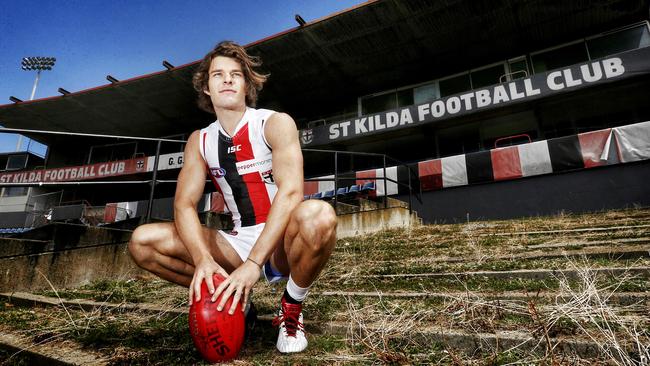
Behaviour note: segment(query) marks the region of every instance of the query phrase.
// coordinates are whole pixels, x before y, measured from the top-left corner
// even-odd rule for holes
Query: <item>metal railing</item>
[[[64,182],[44,182],[22,183],[0,183],[0,187],[9,186],[54,186],[77,185],[114,184],[150,184],[150,191],[146,215],[145,219],[147,223],[151,221],[151,216],[156,185],[160,183],[167,183],[176,182],[176,180],[159,180],[157,179],[161,145],[164,142],[185,144],[186,140],[177,140],[169,139],[114,135],[81,133],[25,129],[7,128],[0,128],[0,133],[44,134],[45,135],[58,135],[114,139],[146,141],[153,141],[157,142],[153,168],[152,173],[152,179],[148,180],[112,181],[86,181]]]
[[[517,135],[513,135],[499,138],[495,140],[494,145],[494,149],[496,149],[500,146],[497,145],[501,142],[505,141],[509,141],[512,143],[513,140],[520,138],[526,138],[528,142],[529,143],[533,142],[529,134],[515,134]]]
[[[0,133],[12,133],[58,135],[101,138],[125,140],[156,141],[156,149],[151,179],[139,180],[66,181],[50,182],[34,182],[0,183],[0,187],[17,186],[72,186],[118,184],[146,184],[150,185],[149,197],[147,207],[145,221],[150,223],[152,212],[156,185],[164,183],[176,183],[177,180],[158,179],[158,175],[161,146],[163,142],[184,144],[188,141],[168,139],[131,136],[112,135],[36,130],[9,128],[0,128]],[[413,180],[412,176],[417,180],[418,176],[407,164],[383,154],[343,151],[311,149],[302,149],[303,152],[314,152],[322,154],[332,154],[334,159],[334,179],[308,179],[304,181],[327,180],[333,180],[335,194],[338,189],[340,180],[349,178],[342,178],[339,169],[339,157],[345,155],[371,157],[381,159],[379,166],[383,169],[383,177],[374,178],[383,180],[384,194],[384,207],[387,208],[388,198],[387,183],[391,182],[408,189],[408,200],[409,212],[412,212],[412,197],[415,196],[421,203],[421,187],[417,183],[417,192],[412,184]],[[395,162],[397,166],[405,166],[408,170],[408,184],[386,177],[387,160]],[[336,193],[333,198],[335,206],[339,202]],[[206,183],[211,181],[206,179]]]
[[[419,183],[416,185],[417,191],[412,183],[419,180],[418,174],[407,164],[389,156],[384,154],[359,152],[330,150],[314,149],[302,149],[303,152],[311,152],[333,154],[334,170],[334,178],[311,178],[305,179],[305,182],[312,181],[334,181],[334,194],[333,199],[335,208],[338,203],[338,197],[339,181],[344,179],[357,181],[362,180],[379,180],[383,181],[383,187],[384,191],[383,200],[384,208],[388,208],[388,187],[387,183],[391,182],[408,189],[408,205],[409,213],[412,213],[412,199],[414,195],[421,204],[421,187]],[[381,164],[374,164],[384,171],[381,177],[375,177],[374,179],[354,178],[340,178],[341,174],[350,172],[339,173],[339,157],[344,155],[363,157],[371,157],[381,159]],[[397,167],[402,166],[407,168],[408,176],[406,184],[394,179],[387,177],[387,159],[395,162]],[[373,169],[372,163],[370,167],[366,167],[363,170]]]

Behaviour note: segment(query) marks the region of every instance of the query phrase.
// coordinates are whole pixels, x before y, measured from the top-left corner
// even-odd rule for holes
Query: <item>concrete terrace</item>
[[[528,364],[642,364],[650,354],[650,280],[650,208],[633,208],[577,215],[567,213],[525,219],[416,226],[339,239],[335,253],[304,306],[310,343],[307,353],[283,357],[274,348],[276,332],[270,323],[284,285],[272,286],[260,281],[253,299],[259,314],[253,335],[247,339],[237,364],[466,364],[491,365],[521,362]],[[191,341],[187,328],[186,290],[130,268],[114,279],[97,279],[74,286],[42,286],[38,289],[19,292],[5,291],[0,302],[0,358],[11,364],[37,363],[118,365],[123,364],[203,364]]]

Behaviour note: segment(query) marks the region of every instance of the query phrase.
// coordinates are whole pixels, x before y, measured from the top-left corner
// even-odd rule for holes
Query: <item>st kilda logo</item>
[[[261,176],[264,182],[268,184],[275,184],[273,175],[272,170],[265,171],[260,173]]]
[[[220,167],[211,167],[210,170],[210,172],[214,177],[219,178],[224,177],[226,174],[226,170]]]
[[[301,131],[301,140],[304,145],[310,144],[313,140],[314,136],[313,135],[313,130],[311,129],[306,129]]]

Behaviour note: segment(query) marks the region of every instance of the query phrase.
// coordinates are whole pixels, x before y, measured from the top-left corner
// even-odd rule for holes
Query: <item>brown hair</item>
[[[198,106],[203,110],[214,115],[214,110],[212,102],[209,95],[205,94],[203,90],[208,90],[209,69],[213,59],[218,56],[222,56],[235,59],[239,62],[243,72],[245,80],[246,95],[245,99],[248,106],[254,107],[256,103],[258,93],[262,88],[264,83],[270,74],[262,74],[252,69],[261,65],[261,62],[258,57],[248,55],[245,49],[241,46],[231,41],[222,41],[216,45],[214,49],[205,56],[194,73],[192,81],[194,89],[198,92]]]

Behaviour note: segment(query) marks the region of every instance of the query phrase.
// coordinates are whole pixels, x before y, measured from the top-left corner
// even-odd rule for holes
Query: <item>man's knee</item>
[[[325,202],[314,200],[303,201],[297,208],[294,214],[294,218],[297,222],[299,229],[300,235],[312,245],[321,247],[327,244],[336,234],[336,227],[337,223],[336,214],[332,206]]]
[[[137,265],[144,268],[146,264],[151,258],[153,254],[151,231],[150,225],[141,225],[134,230],[128,244],[129,251],[133,259]]]

